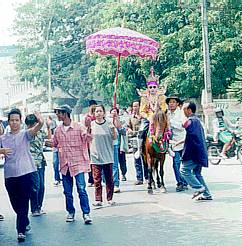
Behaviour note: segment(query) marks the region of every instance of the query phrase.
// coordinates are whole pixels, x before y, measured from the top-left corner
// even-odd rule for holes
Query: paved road
[[[165,165],[165,181],[168,193],[164,194],[157,189],[152,196],[147,194],[146,185],[138,186],[133,185],[135,178],[131,155],[128,159],[128,181],[121,183],[122,192],[113,196],[118,205],[114,207],[107,206],[101,209],[92,210],[93,225],[84,225],[81,216],[81,212],[76,213],[76,221],[71,224],[65,222],[66,215],[62,187],[53,187],[52,182],[51,154],[47,152],[48,165],[46,179],[46,192],[44,208],[48,213],[41,217],[31,218],[32,230],[23,246],[58,246],[62,245],[73,246],[134,246],[139,245],[156,246],[237,246],[241,245],[239,237],[240,233],[240,175],[241,167],[236,160],[224,162],[220,165],[204,169],[204,175],[214,196],[214,201],[201,203],[191,200],[192,190],[182,193],[176,193],[174,177],[172,170],[171,160],[168,156]],[[17,246],[15,226],[15,216],[12,210],[4,187],[3,176],[3,169],[0,169],[0,210],[5,216],[5,221],[0,222],[0,246]],[[88,188],[91,204],[94,198],[93,188]],[[77,210],[79,209],[77,196],[75,202]]]

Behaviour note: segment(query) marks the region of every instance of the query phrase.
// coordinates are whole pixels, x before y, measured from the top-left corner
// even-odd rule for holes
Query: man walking
[[[30,143],[30,151],[33,158],[36,166],[37,168],[37,173],[36,177],[35,184],[32,190],[31,197],[30,202],[31,200],[31,209],[32,215],[33,217],[42,215],[44,213],[42,209],[42,205],[44,197],[45,187],[45,167],[47,164],[44,156],[43,151],[44,142],[47,137],[47,136],[46,132],[42,129],[40,129],[40,130],[34,138]],[[27,127],[27,129],[29,129],[35,126],[38,122],[36,116],[33,114],[28,114],[25,119],[25,123]],[[50,139],[51,137],[51,133],[49,129],[49,131],[48,138]]]
[[[199,119],[195,114],[196,110],[196,105],[192,102],[186,102],[183,106],[184,114],[188,118],[183,125],[186,130],[186,135],[184,147],[182,157],[183,163],[182,161],[181,173],[183,177],[192,188],[197,189],[192,198],[198,197],[197,200],[202,201],[212,200],[212,197],[208,188],[205,182],[201,173],[202,171],[202,167],[208,167],[208,157],[204,133],[204,130]]]
[[[132,115],[129,119],[128,128],[128,133],[130,137],[137,140],[137,135],[140,127],[141,121],[141,116],[139,113],[140,105],[139,101],[134,101],[132,104]],[[148,179],[148,174],[147,165],[142,166],[143,161],[141,160],[142,156],[140,156],[137,158],[136,159],[134,154],[134,159],[136,174],[136,179],[135,185],[142,185],[143,183],[143,167],[144,169],[144,173],[145,179]],[[138,143],[135,144],[133,140],[133,153],[135,153],[137,151],[138,147]]]
[[[179,192],[186,190],[187,190],[187,183],[181,175],[180,170],[181,158],[186,132],[182,124],[183,124],[183,119],[184,117],[182,112],[179,107],[180,102],[182,101],[176,96],[175,95],[167,97],[166,102],[168,105],[169,110],[168,111],[168,117],[170,121],[170,125],[172,132],[172,137],[170,141],[170,143],[174,152],[173,163],[173,168],[175,176],[177,183],[176,191]]]
[[[90,127],[88,128],[84,127],[79,124],[74,122],[70,119],[71,109],[69,105],[63,105],[60,107],[55,109],[55,112],[59,120],[63,122],[63,125],[58,126],[54,134],[53,144],[58,150],[60,165],[60,170],[62,174],[63,184],[66,201],[66,209],[68,213],[66,220],[66,222],[73,222],[75,215],[75,209],[73,203],[73,177],[75,177],[77,190],[78,194],[79,194],[80,204],[82,210],[84,222],[86,224],[92,223],[89,213],[90,213],[90,209],[88,195],[86,191],[85,176],[83,174],[90,171],[90,164],[88,152],[88,146],[91,141]]]
[[[18,241],[21,242],[25,241],[26,236],[25,235],[26,231],[30,229],[28,216],[29,202],[31,191],[33,186],[36,173],[36,167],[33,159],[30,152],[30,142],[40,129],[43,125],[44,119],[37,113],[35,114],[38,123],[33,127],[26,130],[21,130],[22,117],[21,113],[19,109],[12,109],[8,115],[8,121],[10,128],[10,132],[3,134],[0,138],[0,154],[3,154],[5,157],[4,172],[5,180],[5,184],[10,200],[12,206],[17,216],[16,226],[18,234]]]

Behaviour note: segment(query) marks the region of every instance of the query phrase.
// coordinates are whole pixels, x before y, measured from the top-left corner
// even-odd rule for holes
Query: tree
[[[60,88],[77,100],[77,104],[83,107],[93,95],[93,91],[98,91],[104,98],[106,103],[111,103],[113,94],[117,58],[112,57],[90,56],[85,54],[85,37],[101,29],[124,25],[129,28],[145,34],[159,42],[160,47],[156,61],[143,60],[136,57],[130,57],[122,59],[118,91],[118,103],[124,107],[138,97],[135,89],[146,87],[145,77],[149,74],[150,66],[154,67],[156,74],[160,75],[160,83],[168,85],[168,93],[177,93],[182,97],[199,97],[204,86],[201,25],[201,14],[199,8],[184,8],[174,0],[154,1],[150,0],[144,1],[139,0],[129,4],[110,0],[106,1],[91,0],[80,2],[70,0],[65,3],[55,0],[50,1],[50,5],[46,6],[44,0],[37,7],[32,0],[18,8],[18,16],[15,30],[20,35],[19,52],[16,59],[18,70],[22,79],[27,79],[31,81],[36,77],[39,84],[46,86],[47,74],[46,44],[51,55],[52,85]],[[221,1],[211,1],[211,6],[215,5],[220,8],[208,11],[209,31],[209,41],[211,57],[212,83],[212,91],[214,97],[224,94],[235,78],[235,68],[241,64],[241,55],[239,31],[240,16],[238,6],[227,0]],[[199,1],[191,1],[193,6]]]

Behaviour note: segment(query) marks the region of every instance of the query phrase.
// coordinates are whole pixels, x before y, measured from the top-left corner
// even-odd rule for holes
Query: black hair
[[[89,106],[96,105],[97,105],[97,102],[96,101],[92,99],[93,100],[89,100],[88,104]]]
[[[18,108],[15,108],[11,109],[11,110],[8,114],[8,121],[10,121],[10,116],[14,114],[20,115],[19,116],[21,121],[22,117],[22,115],[20,110]]]
[[[119,115],[119,109],[114,107],[110,109],[110,113],[114,110],[116,110],[118,115]]]
[[[193,102],[188,102],[188,104],[187,109],[191,109],[192,113],[195,113],[196,111],[196,104]]]
[[[67,112],[62,112],[68,116],[68,118],[71,118],[71,114]]]
[[[31,126],[38,122],[38,121],[37,117],[33,114],[28,114],[30,115],[27,115],[25,119],[25,123],[27,126]]]
[[[103,110],[105,114],[106,112],[105,107],[101,104],[99,104],[95,106],[95,111],[96,109],[96,108],[101,107]]]

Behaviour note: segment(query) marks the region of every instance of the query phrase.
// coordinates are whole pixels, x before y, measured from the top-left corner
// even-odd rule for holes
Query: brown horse
[[[148,167],[148,193],[151,194],[153,193],[152,185],[155,190],[155,183],[153,177],[153,171],[156,171],[157,183],[158,188],[161,188],[161,191],[165,194],[166,190],[164,183],[164,167],[165,157],[167,149],[167,141],[165,140],[165,136],[166,132],[168,129],[168,119],[166,113],[164,113],[160,108],[159,110],[155,112],[153,119],[155,130],[155,134],[156,138],[153,142],[152,145],[149,141],[149,132],[147,137],[146,138],[145,145],[143,150],[143,154],[145,163],[147,163]]]

